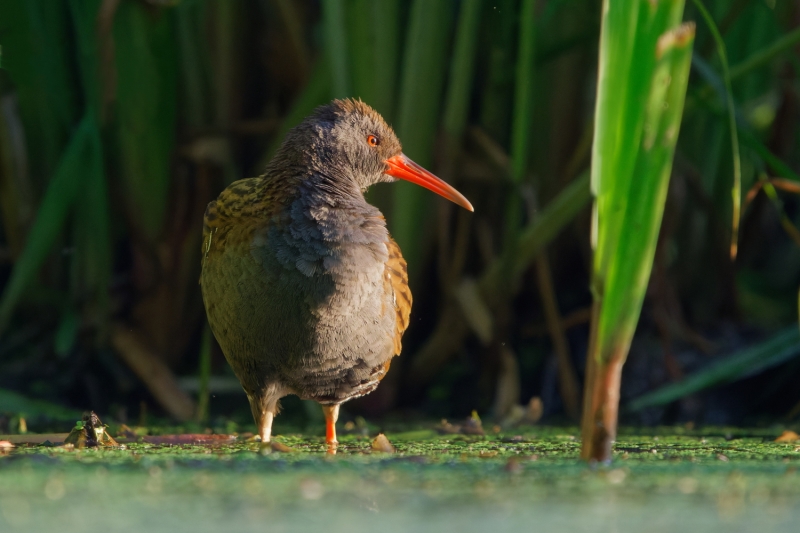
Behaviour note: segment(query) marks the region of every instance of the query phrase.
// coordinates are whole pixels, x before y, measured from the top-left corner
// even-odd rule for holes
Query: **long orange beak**
[[[460,193],[454,188],[401,153],[386,160],[386,164],[390,168],[384,173],[393,177],[406,180],[426,188],[464,208],[472,212],[474,211],[472,204]]]

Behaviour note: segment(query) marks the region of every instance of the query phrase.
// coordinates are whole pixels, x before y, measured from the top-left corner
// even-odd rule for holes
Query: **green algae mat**
[[[780,431],[711,429],[690,433],[681,428],[626,431],[618,438],[613,464],[592,468],[578,460],[579,446],[575,429],[533,427],[524,431],[483,436],[441,435],[429,430],[388,433],[396,453],[372,452],[370,437],[343,436],[336,456],[327,455],[321,437],[283,434],[275,439],[293,450],[281,453],[249,441],[215,445],[177,445],[131,442],[120,448],[70,450],[61,446],[21,445],[0,456],[0,531],[114,532],[119,531],[299,531],[350,532],[451,531],[455,532],[552,531],[664,532],[683,531],[800,531],[800,442],[773,442]]]

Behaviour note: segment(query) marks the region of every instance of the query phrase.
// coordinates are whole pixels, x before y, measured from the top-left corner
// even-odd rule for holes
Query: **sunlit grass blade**
[[[415,0],[412,5],[406,41],[399,95],[400,100],[396,120],[396,129],[405,153],[422,166],[429,167],[432,160],[434,140],[439,122],[443,83],[447,71],[446,60],[452,22],[450,2],[443,0]],[[393,216],[390,222],[393,235],[403,251],[412,273],[422,267],[419,262],[423,240],[419,238],[426,219],[430,197],[427,191],[408,183],[399,183],[395,186]]]
[[[694,24],[679,25],[683,9],[683,0],[622,3],[606,0],[603,11],[592,167],[592,191],[595,198],[592,240],[595,255],[591,283],[594,302],[584,401],[582,458],[605,462],[611,458],[611,443],[615,437],[621,372],[639,316],[651,269],[682,115],[694,37]]]
[[[0,333],[6,328],[12,313],[24,291],[37,275],[46,257],[50,253],[58,235],[62,232],[68,213],[77,200],[78,194],[84,184],[85,162],[91,148],[94,124],[92,118],[86,115],[74,134],[50,183],[39,207],[25,247],[20,257],[15,263],[11,276],[0,299]]]
[[[668,385],[636,398],[627,405],[627,410],[636,411],[649,407],[664,405],[684,397],[715,386],[735,381],[773,367],[800,355],[800,330],[794,325],[786,328],[766,341],[745,349],[726,357],[722,357],[705,367],[691,374],[681,381]]]

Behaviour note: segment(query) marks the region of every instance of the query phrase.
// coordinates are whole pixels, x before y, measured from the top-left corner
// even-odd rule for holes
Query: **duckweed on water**
[[[258,442],[239,442],[215,446],[130,443],[123,449],[68,450],[62,447],[20,446],[0,458],[0,530],[119,531],[146,530],[244,531],[325,529],[329,531],[392,530],[477,531],[481,530],[676,531],[688,527],[713,531],[752,531],[755,527],[791,531],[800,517],[800,443],[772,442],[778,432],[714,429],[690,432],[673,428],[653,430],[647,437],[622,430],[612,465],[593,468],[578,461],[579,445],[575,430],[536,427],[524,432],[483,436],[438,435],[432,431],[386,433],[397,453],[371,453],[372,437],[343,436],[336,456],[327,455],[321,438],[292,434],[276,438],[294,451],[264,453]]]

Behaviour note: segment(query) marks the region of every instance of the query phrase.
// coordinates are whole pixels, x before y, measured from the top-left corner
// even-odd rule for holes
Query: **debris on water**
[[[5,455],[9,453],[15,446],[10,442],[6,440],[0,440],[0,455]]]
[[[449,422],[445,419],[442,419],[440,425],[436,429],[438,433],[443,435],[450,434],[459,434],[461,431],[461,426],[453,424]]]
[[[122,440],[127,439],[132,442],[135,442],[139,437],[143,437],[148,435],[149,431],[148,427],[136,426],[133,429],[125,424],[121,424],[116,432],[118,440]]]
[[[233,443],[237,440],[237,436],[225,434],[176,434],[174,435],[144,436],[137,439],[139,441],[144,443],[162,445],[220,445]]]
[[[800,441],[800,436],[796,432],[789,430],[785,430],[780,436],[775,439],[775,442],[791,442]]]
[[[476,435],[485,435],[481,420],[476,410],[473,410],[471,416],[466,419],[462,424],[453,424],[442,418],[441,424],[435,429],[441,434],[453,434]]]
[[[373,452],[392,453],[396,452],[395,448],[384,434],[380,432],[371,444],[371,449]]]
[[[528,404],[524,421],[529,424],[535,424],[542,418],[544,409],[543,403],[540,397],[535,396],[530,399]]]
[[[462,426],[462,434],[481,435],[485,435],[481,420],[476,410],[473,410],[471,416],[466,420]]]
[[[65,446],[71,445],[78,449],[90,447],[109,446],[120,446],[108,433],[106,429],[107,427],[92,410],[84,413],[81,421],[76,422],[76,424],[64,441]]]
[[[274,440],[269,442],[269,449],[274,452],[285,453],[291,453],[297,450],[289,446],[285,445],[284,443]]]
[[[369,435],[369,430],[368,425],[364,417],[360,416],[357,416],[354,421],[349,421],[345,423],[343,434],[354,434],[366,437]]]
[[[508,412],[499,425],[505,428],[515,427],[521,425],[533,425],[539,422],[542,417],[544,409],[542,400],[539,396],[535,396],[530,399],[527,405],[515,405],[511,406]]]

